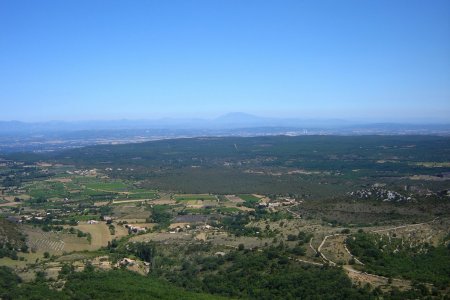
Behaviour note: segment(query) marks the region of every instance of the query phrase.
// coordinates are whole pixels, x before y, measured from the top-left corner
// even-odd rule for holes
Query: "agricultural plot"
[[[107,181],[101,182],[103,181],[93,181],[95,182],[84,183],[85,187],[88,189],[113,192],[120,192],[127,191],[128,189],[128,185],[120,181],[113,181],[111,182]]]
[[[198,200],[202,201],[207,200],[217,201],[217,197],[215,195],[205,194],[178,194],[173,196],[173,199],[177,201],[194,201]]]
[[[112,204],[120,204],[141,203],[153,200],[151,199],[133,199],[135,200],[129,199],[114,199],[112,202]]]
[[[155,191],[151,190],[142,190],[138,189],[140,190],[132,190],[128,192],[123,192],[119,194],[118,199],[114,199],[113,203],[127,203],[138,202],[151,201],[160,198],[159,194]]]
[[[153,200],[159,198],[158,194],[155,190],[147,189],[138,189],[126,181],[120,180],[111,180],[103,178],[76,176],[69,177],[65,176],[58,176],[42,181],[35,181],[27,185],[26,189],[32,199],[42,201],[46,200],[55,201],[66,199],[73,201],[77,201],[92,200],[96,201],[115,200]]]
[[[12,202],[5,200],[5,201],[0,203],[0,207],[12,207],[20,205],[20,202]]]
[[[53,198],[61,198],[68,197],[70,194],[66,188],[64,183],[61,182],[37,181],[26,187],[28,194],[33,198],[42,198],[46,199]]]
[[[215,200],[189,200],[187,201],[183,201],[183,205],[184,204],[189,208],[210,208],[218,206],[218,202]]]
[[[94,250],[107,246],[108,242],[110,242],[113,238],[110,233],[108,226],[104,223],[93,224],[89,224],[83,223],[84,224],[79,224],[76,228],[91,235],[91,243],[89,246],[90,250]]]
[[[245,207],[236,207],[231,204],[225,204],[225,206],[220,206],[217,210],[218,213],[228,214],[232,214],[237,213],[241,211],[244,211],[253,210],[253,209]]]
[[[39,252],[60,253],[64,250],[65,244],[59,235],[52,233],[44,232],[40,230],[36,229],[30,229],[26,230],[28,237],[27,243],[29,247],[33,251]]]
[[[133,190],[129,192],[127,196],[127,199],[155,199],[159,196],[157,192],[156,191],[148,190]]]
[[[28,238],[27,243],[31,250],[39,253],[48,252],[51,254],[60,254],[65,251],[66,252],[86,250],[90,249],[89,248],[89,242],[84,238],[80,238],[73,234],[62,233],[46,232],[36,228],[28,227],[24,230],[26,231]]]
[[[48,252],[51,254],[61,254],[64,252],[91,250],[96,250],[107,245],[113,238],[118,238],[127,235],[127,231],[117,226],[116,227],[115,235],[111,235],[108,226],[104,223],[92,224],[82,223],[74,228],[91,235],[91,239],[90,243],[85,237],[79,237],[75,234],[52,232],[45,232],[37,228],[33,228],[27,225],[25,231],[28,238],[27,243],[30,249],[39,253]],[[70,228],[67,225],[66,228]]]
[[[112,215],[119,220],[130,219],[134,219],[145,220],[150,214],[150,212],[143,207],[138,207],[132,203],[126,203],[123,205],[114,205],[112,212]],[[143,221],[138,221],[141,222]]]
[[[258,203],[260,200],[260,198],[255,196],[256,195],[248,194],[239,194],[241,195],[236,195],[247,203],[252,204]]]
[[[239,197],[235,195],[227,195],[225,196],[230,202],[235,203],[244,203],[244,200]]]

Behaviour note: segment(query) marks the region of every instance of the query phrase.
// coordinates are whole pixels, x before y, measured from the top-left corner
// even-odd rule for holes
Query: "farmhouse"
[[[110,216],[103,216],[100,218],[108,224],[111,224],[113,220],[114,219]]]
[[[128,258],[124,258],[118,262],[118,265],[121,266],[131,266],[135,264],[135,260]]]
[[[130,224],[126,224],[123,226],[129,230],[129,233],[137,233],[146,232],[146,228],[141,227],[137,226],[129,225]]]

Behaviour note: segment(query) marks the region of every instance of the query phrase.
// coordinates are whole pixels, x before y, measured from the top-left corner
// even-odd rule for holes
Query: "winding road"
[[[356,278],[356,274],[358,277],[358,279],[366,278],[366,280],[375,281],[383,281],[384,284],[387,284],[391,280],[399,285],[404,286],[411,286],[411,281],[402,279],[395,278],[391,278],[391,279],[387,277],[360,271],[356,270],[350,265],[344,265],[343,268],[349,275],[352,278]],[[326,242],[328,238],[336,236],[344,236],[348,234],[343,234],[335,233],[337,234],[326,235],[317,249],[316,253],[320,253],[320,255],[324,262],[330,264],[328,265],[336,266],[337,264],[331,260],[326,257],[321,251],[321,249]],[[434,222],[440,218],[437,217],[431,221],[421,223],[404,225],[395,227],[370,231],[376,233],[381,232],[412,227],[429,224]],[[344,241],[344,247],[350,256],[355,259],[355,262],[361,265],[365,265],[353,255],[351,253],[347,247],[346,243]],[[314,251],[314,249],[311,243],[312,239],[310,241],[310,246]],[[430,285],[429,283],[425,285]]]

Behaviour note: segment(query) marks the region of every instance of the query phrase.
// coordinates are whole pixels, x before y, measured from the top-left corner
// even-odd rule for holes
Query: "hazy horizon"
[[[230,112],[242,112],[263,117],[313,119],[340,119],[355,122],[450,123],[450,2],[444,0],[428,1],[210,1],[40,1],[19,1],[0,2],[0,120],[34,122],[50,121],[133,120],[169,118],[190,118],[213,119]]]
[[[298,117],[294,116],[290,117],[285,117],[269,115],[260,115],[243,112],[229,112],[220,115],[214,116],[209,115],[204,117],[200,116],[168,116],[141,118],[126,118],[72,119],[67,120],[61,119],[39,120],[34,121],[24,120],[0,120],[1,123],[10,123],[19,122],[25,124],[56,124],[60,123],[71,124],[109,124],[121,123],[126,124],[155,124],[160,121],[162,125],[172,123],[178,126],[181,124],[196,124],[200,127],[211,124],[224,122],[230,124],[234,121],[240,123],[257,124],[262,127],[264,121],[268,121],[270,126],[293,127],[301,127],[312,122],[317,124],[324,125],[328,124],[333,127],[340,126],[351,126],[366,125],[387,124],[410,125],[450,125],[450,121],[435,119],[403,119],[399,118],[393,119],[380,119],[352,118]],[[294,122],[300,122],[296,126]]]
[[[78,118],[74,116],[68,117],[61,116],[53,118],[49,117],[45,118],[11,118],[0,119],[0,122],[44,123],[53,122],[104,122],[127,121],[155,121],[167,119],[182,120],[195,120],[212,121],[231,114],[246,114],[254,117],[281,120],[291,119],[324,121],[335,120],[352,123],[359,124],[388,123],[415,124],[450,124],[450,118],[442,117],[430,117],[390,116],[379,116],[377,117],[360,115],[356,116],[339,116],[333,115],[325,116],[309,114],[288,114],[258,113],[238,111],[232,111],[228,112],[206,113],[189,114],[177,113],[168,112],[164,114],[144,115],[140,116],[126,115],[114,115],[94,117],[83,116]]]

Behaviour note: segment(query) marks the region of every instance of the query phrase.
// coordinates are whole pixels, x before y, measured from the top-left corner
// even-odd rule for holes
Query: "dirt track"
[[[363,283],[369,283],[376,286],[383,285],[390,285],[395,286],[400,289],[407,289],[411,287],[411,281],[396,278],[392,278],[392,283],[389,283],[389,278],[356,270],[350,265],[344,265],[343,268],[351,279],[356,282]],[[317,250],[324,262],[329,264],[333,266],[337,266],[336,262],[332,261],[321,252],[321,250],[324,245],[330,237],[346,235],[337,233],[335,234],[325,236]],[[371,231],[376,233],[381,232],[407,228],[410,227],[414,227],[429,224],[434,222],[439,219],[435,217],[432,221],[415,224],[407,224],[405,225]],[[348,254],[355,259],[356,263],[363,265],[363,263],[353,256],[346,246],[344,241],[344,247]],[[310,240],[310,247],[312,247]]]

